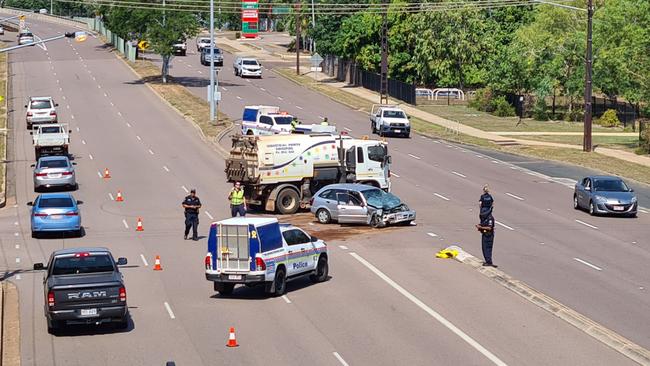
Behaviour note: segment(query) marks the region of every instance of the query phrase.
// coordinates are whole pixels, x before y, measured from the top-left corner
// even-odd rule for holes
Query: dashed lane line
[[[296,105],[295,107],[298,109],[303,110],[303,107]]]
[[[400,178],[400,175],[396,174],[395,172],[391,171],[390,174],[392,176],[396,176],[394,177]]]
[[[349,132],[353,132],[352,131],[350,128],[344,127],[345,130]]]
[[[598,227],[585,222],[577,219],[575,219],[575,223],[576,222],[583,225],[593,229],[598,229]]]
[[[206,215],[207,216],[212,220],[214,220],[214,218],[208,211],[204,211]]]
[[[515,199],[522,201],[524,201],[524,198],[518,196],[508,192],[505,193],[505,194]]]
[[[467,176],[461,173],[454,171],[451,172],[451,173],[458,176],[463,178],[467,178]]]
[[[436,193],[434,193],[434,197],[435,196],[442,199],[446,201],[450,201],[450,199],[440,194]]]
[[[152,155],[156,154],[150,149],[148,149],[148,152]]]
[[[141,259],[144,265],[147,266],[149,265],[144,255],[142,254],[140,254]]]
[[[353,252],[349,254],[389,285],[409,300],[452,332],[495,364],[499,366],[506,366],[508,365],[495,355],[448,320],[427,305],[418,298],[402,287],[370,263],[356,253]]]
[[[579,258],[575,258],[575,256],[573,259],[580,263],[584,264],[585,265],[598,271],[602,271],[603,269],[590,263]]]
[[[409,153],[408,156],[409,156],[415,159],[420,160],[422,159],[420,157]]]
[[[243,99],[239,96],[237,96],[235,97],[239,100],[241,100]]]
[[[92,154],[89,154],[89,159],[91,160],[95,159],[94,158]]]
[[[334,357],[341,363],[341,365],[345,366],[349,366],[349,364],[342,358],[338,352],[333,352]]]
[[[501,222],[497,221],[495,221],[496,224],[505,228],[509,230],[514,231],[515,229]]]
[[[87,141],[83,140],[81,141],[83,145],[86,145],[86,142]]]
[[[175,319],[175,316],[168,302],[164,302],[164,305],[171,319]]]
[[[428,232],[427,235],[431,237],[438,237],[438,235],[432,232]]]
[[[112,193],[108,193],[108,195],[111,201],[114,201],[114,195],[113,197]]]
[[[124,219],[123,218],[122,222],[125,228],[128,229],[129,229],[129,226],[126,220]]]
[[[285,295],[282,295],[282,299],[288,304],[291,304],[292,303],[290,299]]]
[[[348,250],[349,248],[347,246],[343,245],[339,245],[339,248],[343,250]]]
[[[170,170],[167,166],[163,166],[163,168],[166,172],[170,172]]]
[[[97,171],[97,173],[100,179],[101,178],[103,177],[101,172],[99,171]]]
[[[136,135],[136,138],[140,141],[142,141],[142,138],[138,135]]]
[[[183,189],[186,193],[189,193],[189,191],[184,185],[180,187]]]

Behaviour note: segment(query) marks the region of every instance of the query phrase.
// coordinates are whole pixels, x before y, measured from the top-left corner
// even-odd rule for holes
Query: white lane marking
[[[505,194],[515,199],[522,201],[524,201],[524,198],[518,196],[507,192]]]
[[[112,200],[113,202],[114,198],[114,195],[113,197],[112,193],[109,192],[108,195],[111,201]]]
[[[17,264],[20,263],[21,260],[18,256],[17,258],[16,256],[15,261]]]
[[[438,235],[432,232],[429,232],[426,234],[432,237],[438,237]]]
[[[86,145],[86,141],[84,140],[82,140],[82,144]]]
[[[282,295],[282,299],[288,304],[291,304],[291,300],[285,295]]]
[[[246,79],[246,82],[251,83],[251,80]]]
[[[493,160],[491,160],[492,163],[499,164],[499,161]]]
[[[344,127],[345,130],[349,132],[353,131],[352,130],[346,127]]]
[[[170,172],[170,169],[168,167],[164,166],[163,165],[163,169],[167,172]]]
[[[221,87],[223,91],[228,91],[228,89],[224,87]]]
[[[339,248],[343,250],[348,250],[349,248],[347,246],[343,245],[339,245]]]
[[[338,352],[333,352],[334,357],[341,363],[341,365],[345,366],[349,366],[349,364],[342,358]]]
[[[409,154],[407,155],[415,159],[420,160],[421,160],[421,158],[417,156],[412,154]]]
[[[65,106],[67,107],[65,108],[70,109],[70,106],[68,105]]]
[[[396,174],[395,172],[391,171],[390,174],[391,172],[391,176],[396,176],[394,177],[400,178],[400,175]]]
[[[448,320],[427,305],[415,296],[402,287],[366,260],[354,252],[349,254],[352,256],[401,294],[459,337],[495,364],[501,366],[507,366],[507,364],[501,360],[472,338]]]
[[[207,211],[205,211],[205,214],[212,220],[214,220],[214,217]]]
[[[66,97],[64,96],[61,97],[63,98],[61,99],[66,100]]]
[[[200,70],[198,70],[198,73],[202,74],[202,71]]]
[[[110,102],[110,104],[113,108],[115,106],[113,102]]]
[[[18,237],[20,235],[17,231],[16,233],[15,231],[14,236]]]
[[[510,169],[514,170],[518,170],[519,168],[515,166],[510,166]]]
[[[463,174],[459,173],[455,171],[452,171],[452,174],[456,175],[463,178],[465,178],[467,177]]]
[[[94,159],[92,154],[89,154],[89,159],[92,160]]]
[[[184,185],[180,187],[183,189],[186,193],[189,193],[189,191]]]
[[[175,316],[170,306],[167,302],[164,302],[164,305],[171,319],[175,319]]]
[[[261,91],[266,91],[266,89],[261,87],[260,88]]]
[[[97,171],[98,176],[101,178],[103,177],[101,173],[102,172]]]
[[[141,259],[145,266],[148,266],[148,263],[144,255],[142,254],[140,254]]]
[[[126,229],[130,229],[129,228],[128,224],[125,219],[123,219],[122,222]]]
[[[148,152],[152,155],[154,155],[154,152],[150,149],[148,149]]]
[[[509,226],[498,221],[495,221],[495,223],[509,230],[514,231],[515,229]]]
[[[53,76],[56,76],[57,75],[56,72],[53,72]]]
[[[242,98],[240,96],[236,96],[237,99],[241,100]]]
[[[17,279],[15,280],[20,280],[21,279],[21,275],[20,274],[16,274],[15,278]],[[641,287],[640,289],[642,289]]]
[[[435,196],[440,198],[446,201],[450,201],[450,199],[444,196],[437,193],[434,193]]]
[[[310,227],[311,226],[315,226],[315,224],[311,222],[309,222]]]
[[[101,85],[98,84],[98,89],[101,89]]]
[[[131,127],[131,124],[127,122],[126,121],[126,125],[129,127]]]
[[[60,83],[60,80],[58,79],[55,81],[58,83]]]
[[[302,110],[303,108],[300,106],[296,105],[295,107],[298,109]]]
[[[140,141],[142,141],[142,138],[138,135],[136,135],[136,138]]]
[[[107,93],[104,93],[104,96],[107,97],[108,97]]]
[[[18,223],[20,222],[16,221],[15,220],[14,225],[18,226],[20,224]]]
[[[79,132],[80,132],[80,128],[78,127],[76,127],[76,131]]]
[[[20,249],[20,245],[18,244],[16,244],[15,247],[15,249]]]
[[[276,98],[279,100],[283,100],[283,98],[279,96]]]
[[[64,90],[60,87],[59,86],[59,91],[63,91]]]
[[[601,271],[603,269],[590,263],[581,259],[577,258],[574,257],[573,259],[579,262],[596,270]]]
[[[583,221],[576,219],[575,218],[575,222],[576,222],[585,226],[589,227],[593,229],[597,229],[599,228],[595,226],[587,223]]]
[[[116,113],[120,116],[122,116],[122,113],[119,111]]]

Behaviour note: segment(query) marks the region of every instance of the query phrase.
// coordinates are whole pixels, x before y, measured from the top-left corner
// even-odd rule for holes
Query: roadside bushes
[[[612,109],[608,109],[596,122],[598,124],[604,127],[618,127],[621,123],[617,116],[616,111]]]
[[[475,98],[469,102],[469,106],[480,111],[488,112],[500,117],[508,117],[515,116],[515,108],[509,104],[505,97],[502,95],[497,95],[496,92],[489,87],[477,89]]]
[[[506,100],[504,96],[500,96],[493,101],[494,110],[493,114],[499,117],[512,117],[516,115],[514,107]]]

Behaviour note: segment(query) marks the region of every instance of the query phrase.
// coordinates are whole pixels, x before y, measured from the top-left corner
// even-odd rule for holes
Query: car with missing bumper
[[[638,200],[634,190],[629,187],[621,178],[613,176],[588,176],[577,182],[575,186],[573,198],[573,204],[575,209],[587,209],[591,215],[606,215],[606,214],[636,217],[638,208]]]
[[[206,280],[214,282],[214,290],[223,295],[231,295],[236,284],[250,286],[263,285],[267,293],[277,296],[283,295],[286,291],[286,281],[307,275],[314,282],[322,282],[328,280],[328,253],[326,243],[297,227],[287,224],[281,224],[274,218],[237,217],[216,222],[211,225],[208,238],[208,249],[205,259],[205,270]]]
[[[54,334],[69,323],[94,324],[109,322],[116,323],[117,327],[123,329],[128,328],[129,318],[126,291],[123,276],[118,267],[127,264],[127,258],[119,258],[116,262],[108,249],[99,247],[60,249],[52,253],[47,264],[35,263],[32,269],[46,271],[43,279],[45,301],[44,312],[47,320],[48,332]]]
[[[320,223],[327,224],[333,221],[343,224],[364,224],[379,227],[398,224],[403,225],[410,225],[416,218],[416,212],[403,203],[397,196],[378,188],[369,185],[356,183],[330,184],[320,189],[313,197],[310,209]]]

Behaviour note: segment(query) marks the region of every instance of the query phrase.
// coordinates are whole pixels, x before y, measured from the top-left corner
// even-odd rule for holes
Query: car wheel
[[[580,208],[579,205],[578,199],[577,195],[574,194],[573,199],[573,206],[575,210],[576,208],[576,210]]]
[[[31,231],[31,237],[34,238],[38,238],[38,235],[36,231]]]
[[[275,289],[274,294],[276,296],[282,296],[286,291],[286,276],[284,268],[281,268],[276,271],[276,275],[274,281],[274,285]]]
[[[33,129],[33,125],[31,123],[27,123],[27,128],[28,130],[32,130]]]
[[[329,272],[327,258],[324,256],[320,256],[317,264],[316,273],[312,275],[310,275],[310,280],[315,283],[323,282],[327,280],[328,276],[328,270]]]
[[[47,320],[47,329],[49,334],[56,335],[61,329],[63,325],[61,321],[51,320]]]
[[[300,199],[298,193],[294,189],[288,188],[284,188],[278,195],[276,201],[276,205],[277,211],[281,214],[293,214],[297,212],[299,208],[299,203]]]
[[[376,133],[376,131],[374,123],[371,120],[371,133],[374,134]]]
[[[317,220],[322,224],[329,224],[331,221],[331,216],[329,212],[325,209],[321,208],[322,209],[317,210],[316,215]]]
[[[214,282],[214,290],[218,292],[222,295],[231,295],[234,289],[235,284],[233,283],[220,283]]]
[[[118,321],[115,326],[118,329],[127,329],[129,325],[129,319],[128,315]]]
[[[374,228],[379,228],[383,226],[383,223],[380,218],[377,214],[373,214],[373,215],[370,221],[370,226]]]
[[[596,214],[595,208],[593,203],[594,202],[590,201],[589,206],[589,214],[593,216],[597,215]]]

